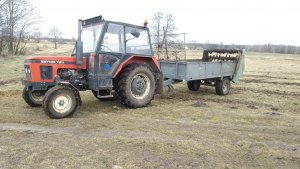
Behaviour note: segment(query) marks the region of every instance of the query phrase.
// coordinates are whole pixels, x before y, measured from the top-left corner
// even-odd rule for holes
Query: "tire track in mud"
[[[272,82],[273,81],[266,81],[264,78],[263,80],[259,79],[247,78],[249,79],[242,79],[241,82],[250,83],[263,83],[261,84],[265,83],[267,84],[282,85],[290,85],[288,86],[292,85],[296,86],[300,86],[300,83],[298,82],[280,82],[276,81]]]
[[[78,126],[76,127],[72,127],[60,128],[49,126],[50,127],[45,127],[37,125],[24,124],[12,123],[0,123],[0,132],[5,132],[9,131],[18,132],[23,132],[27,134],[37,134],[54,135],[68,136],[91,137],[99,137],[109,139],[120,137],[125,137],[129,139],[142,139],[152,141],[161,141],[177,143],[183,141],[187,141],[193,144],[199,144],[199,140],[205,142],[205,138],[198,139],[200,138],[191,139],[181,136],[170,136],[156,132],[131,131],[122,131],[105,128],[101,129],[92,129],[86,130],[82,129]]]
[[[16,123],[0,123],[0,132],[14,131],[15,132],[23,132],[27,134],[43,134],[50,135],[52,134],[66,136],[96,137],[100,137],[109,139],[114,138],[121,136],[131,139],[137,139],[154,140],[172,142],[178,142],[182,141],[197,142],[200,140],[204,142],[208,140],[198,136],[194,138],[187,138],[183,136],[171,136],[164,134],[156,132],[132,131],[123,131],[105,128],[97,129],[91,129],[87,130],[85,129],[81,129],[80,126],[76,126],[60,128],[51,126],[46,127],[37,125]],[[294,136],[294,135],[298,135],[299,132],[292,127],[277,128],[273,126],[269,126],[237,125],[235,126],[223,124],[213,124],[209,123],[199,124],[201,125],[193,123],[184,124],[190,127],[195,127],[208,128],[213,131],[218,131],[221,129],[225,129],[235,132],[261,133],[262,130],[264,135],[282,135],[282,134]],[[163,123],[169,124],[180,125],[178,122],[171,121],[167,121]],[[282,132],[278,132],[279,129]]]
[[[22,90],[9,90],[5,91],[0,91],[0,96],[3,97],[7,97],[18,96],[22,95]]]
[[[10,80],[0,81],[0,86],[8,84],[21,82],[21,80],[19,79],[14,79]]]
[[[234,103],[235,104],[239,104],[247,106],[254,105],[268,107],[274,107],[274,105],[272,104],[261,103],[252,101],[244,101],[246,100],[241,101],[240,99],[235,99],[227,100],[215,98],[211,98],[209,99],[202,99],[205,101],[209,101],[219,103],[225,103],[231,105]]]
[[[279,77],[267,75],[263,75],[251,74],[246,74],[242,76],[245,77],[251,77],[261,79],[273,79],[288,80],[299,80],[299,78],[293,77]]]
[[[239,94],[245,91],[250,91],[254,93],[258,93],[258,94],[260,93],[268,95],[272,95],[289,96],[293,96],[300,97],[300,93],[292,92],[283,91],[277,90],[259,89],[250,88],[244,87],[235,87],[233,93],[239,93]]]
[[[277,73],[275,74],[280,74],[295,75],[300,75],[300,73],[296,72],[271,72],[257,71],[247,71],[243,73],[246,73],[244,74],[249,73],[257,73],[268,74]]]

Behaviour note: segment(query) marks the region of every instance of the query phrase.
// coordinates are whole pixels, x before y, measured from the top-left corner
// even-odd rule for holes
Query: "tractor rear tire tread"
[[[156,85],[154,73],[150,66],[149,66],[145,64],[134,63],[129,65],[123,69],[117,80],[117,97],[119,101],[123,104],[128,106],[130,108],[138,108],[147,106],[153,99],[154,98]],[[152,84],[152,86],[150,86],[150,91],[149,95],[144,98],[142,103],[137,100],[131,98],[127,92],[132,90],[129,88],[127,88],[131,85],[128,85],[129,77],[132,76],[132,72],[136,70],[139,70],[148,75],[150,80]]]

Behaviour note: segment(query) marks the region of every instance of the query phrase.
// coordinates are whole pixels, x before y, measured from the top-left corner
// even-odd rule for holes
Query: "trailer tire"
[[[198,91],[200,87],[201,81],[199,80],[192,80],[194,81],[189,81],[187,82],[188,88],[190,91]]]
[[[48,91],[46,92],[45,97],[43,101],[43,108],[45,112],[50,118],[54,118],[58,119],[72,116],[76,110],[79,102],[78,100],[77,93],[74,89],[68,87],[60,86],[55,86]]]
[[[96,98],[100,101],[113,101],[117,99],[117,98],[114,94],[114,97],[110,98],[98,98],[97,95],[97,91],[92,90],[92,92],[95,98]],[[102,94],[105,95],[105,93]]]
[[[230,80],[227,78],[223,78],[223,80],[216,80],[215,89],[216,87],[216,93],[219,95],[225,95],[229,94],[230,90]]]
[[[32,92],[29,88],[28,90],[25,86],[23,90],[22,96],[24,100],[29,106],[33,107],[37,107],[42,106],[43,101],[44,93],[40,92]]]
[[[154,73],[150,67],[144,64],[133,63],[135,64],[131,64],[125,68],[123,70],[118,79],[117,84],[117,96],[119,100],[122,104],[126,105],[131,108],[138,108],[146,106],[153,100],[155,93],[156,84],[155,80]]]

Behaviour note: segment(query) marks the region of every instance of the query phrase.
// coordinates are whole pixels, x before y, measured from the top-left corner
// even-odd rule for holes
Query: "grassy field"
[[[19,80],[24,76],[23,69],[23,62],[24,56],[0,58],[0,168],[112,168],[116,169],[135,168],[238,168],[299,168],[300,162],[300,56],[296,55],[264,54],[258,53],[246,53],[246,70],[240,83],[232,84],[232,90],[230,94],[224,97],[216,95],[213,87],[201,86],[200,92],[190,92],[184,84],[174,84],[174,94],[157,96],[148,107],[137,109],[129,109],[115,101],[100,102],[89,92],[82,92],[82,105],[72,118],[57,120],[50,119],[46,116],[41,108],[30,108],[21,98],[22,85]],[[72,47],[68,45],[63,45],[57,50],[58,55],[71,53]],[[37,53],[41,55],[54,55],[55,51],[42,46]],[[206,103],[206,107],[195,107],[194,105],[199,99]]]

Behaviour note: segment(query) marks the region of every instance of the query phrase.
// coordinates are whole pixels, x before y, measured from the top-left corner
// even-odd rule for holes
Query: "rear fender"
[[[149,65],[155,73],[160,73],[160,69],[158,61],[156,57],[155,56],[149,57],[136,56],[132,56],[130,57],[120,64],[120,65],[115,73],[113,77],[116,78],[123,69],[124,68],[128,65],[134,63],[140,63]]]
[[[114,75],[114,78],[116,78],[120,73],[123,69],[124,68],[128,65],[134,63],[140,63],[148,65],[152,70],[155,74],[156,86],[156,90],[155,90],[157,94],[161,94],[163,90],[163,77],[162,73],[160,69],[159,63],[156,57],[155,56],[149,57],[135,56],[131,56],[122,63],[121,63],[116,72]]]

